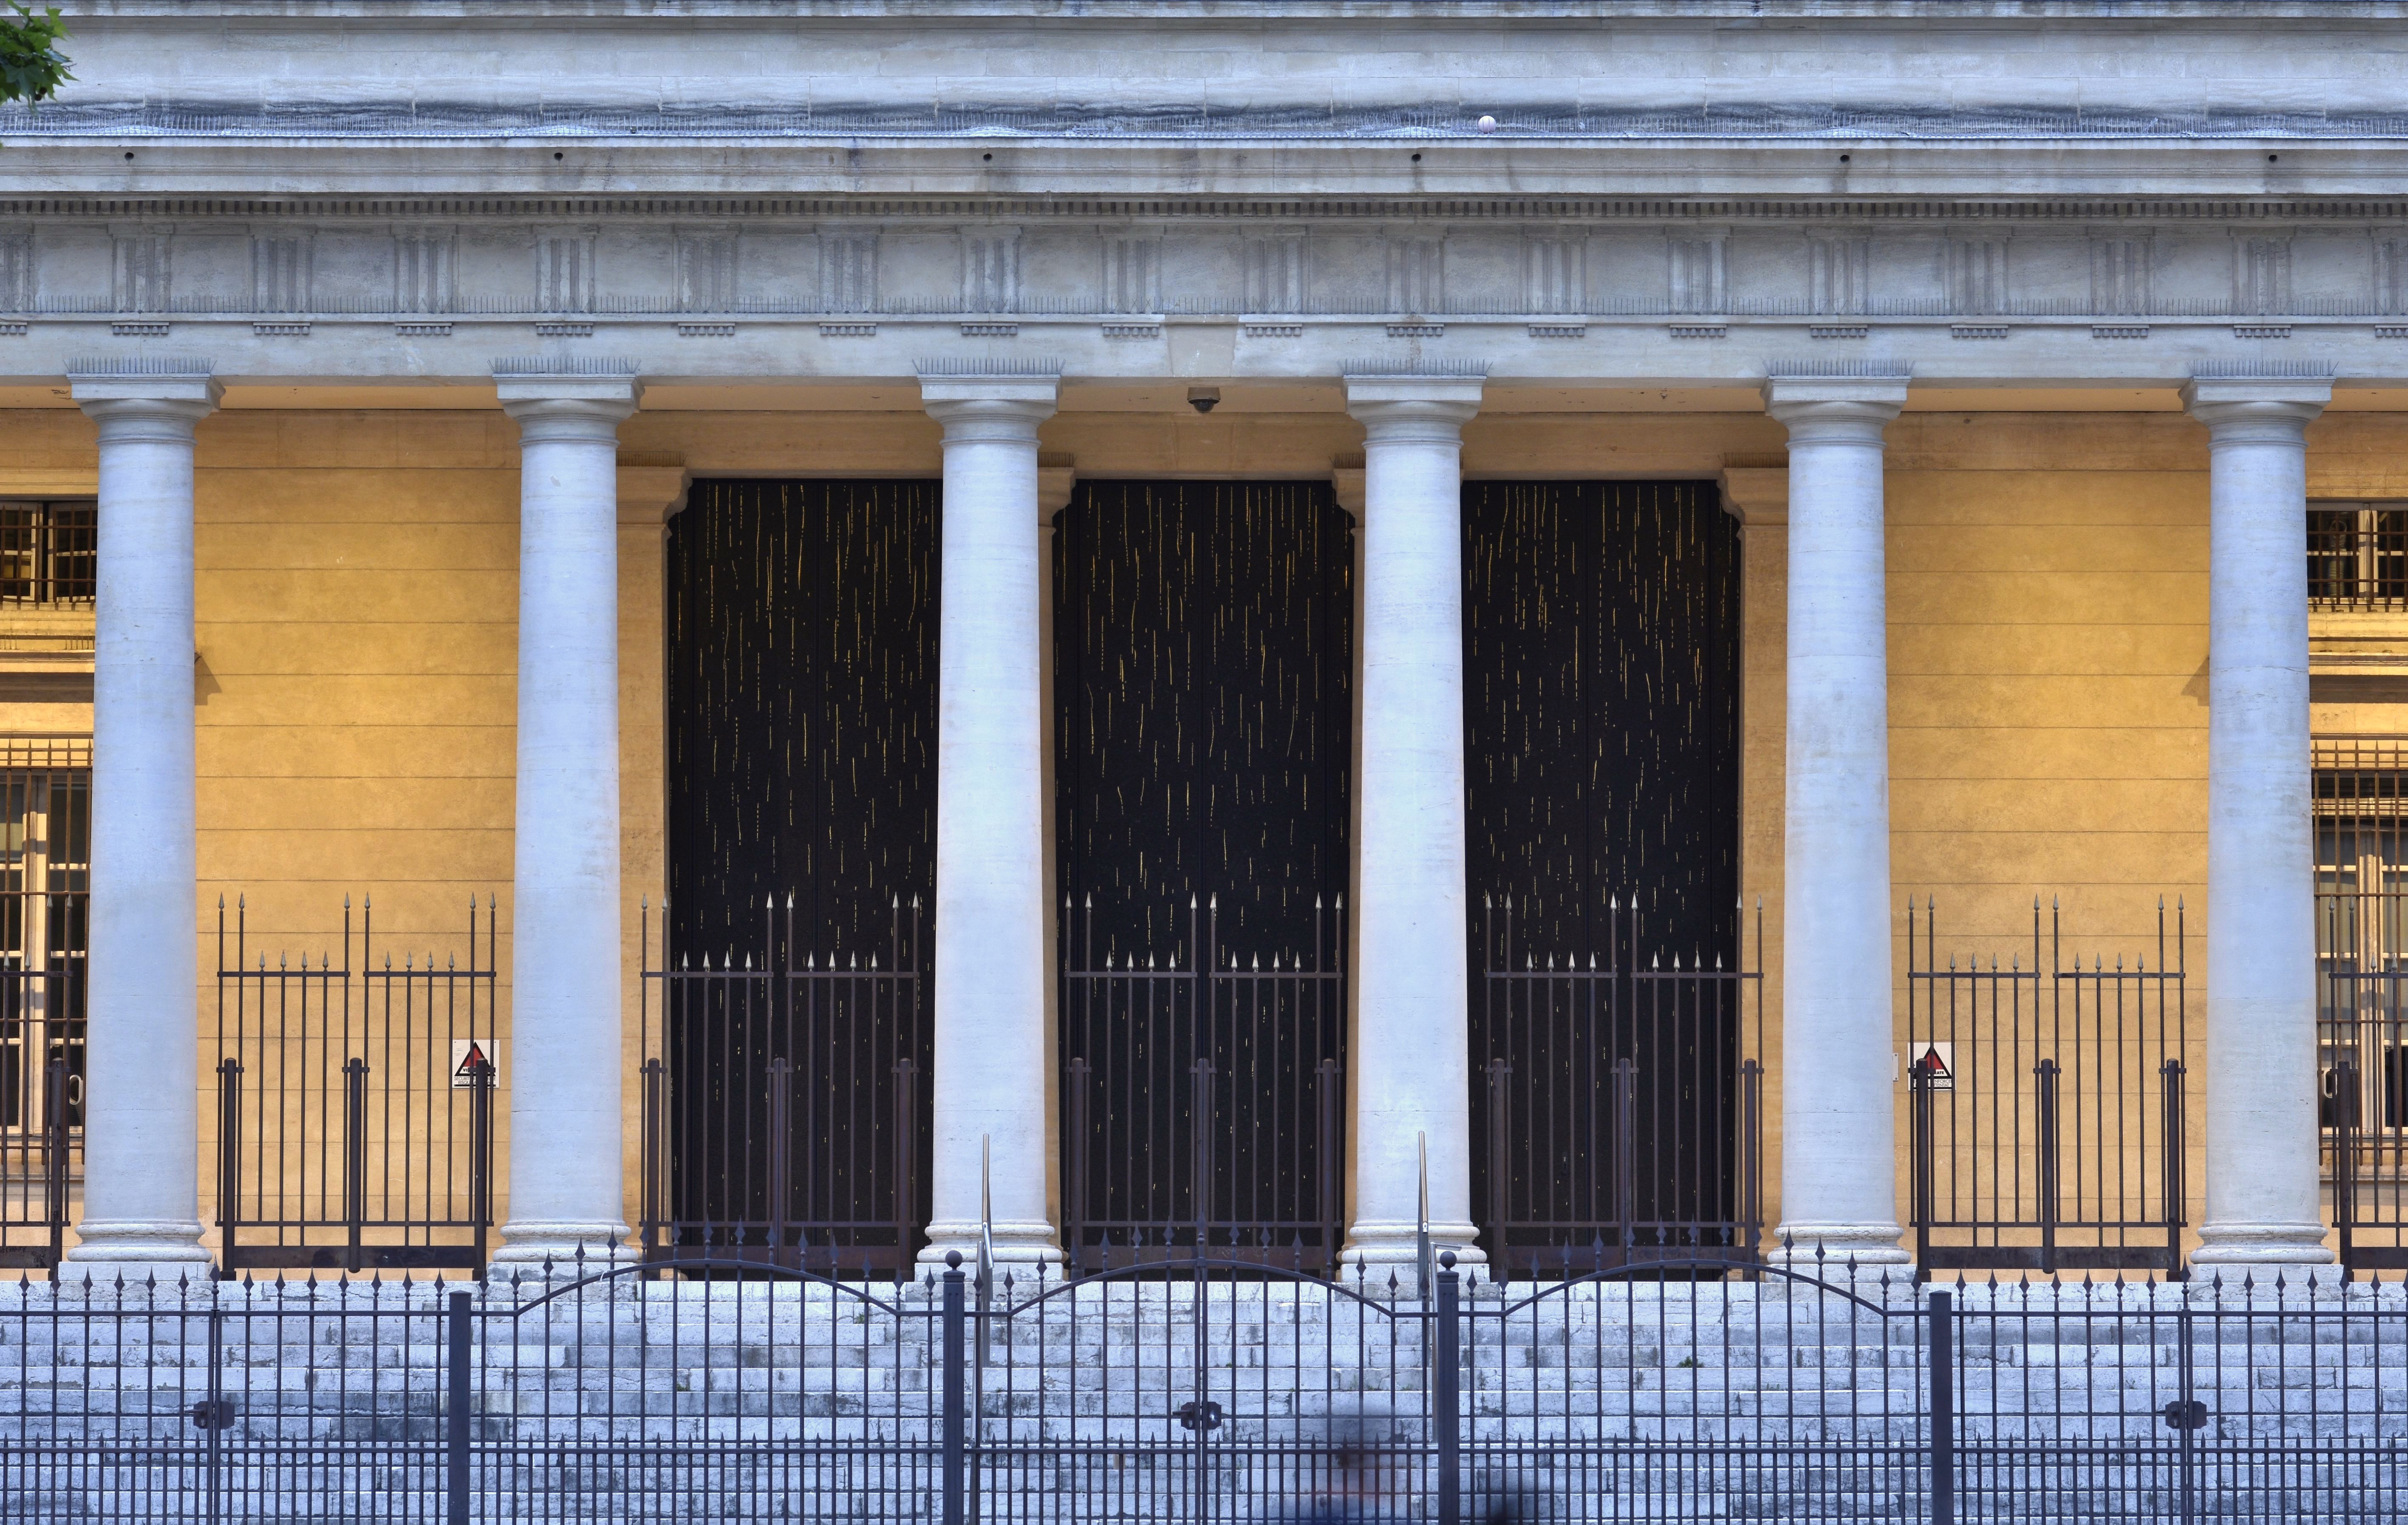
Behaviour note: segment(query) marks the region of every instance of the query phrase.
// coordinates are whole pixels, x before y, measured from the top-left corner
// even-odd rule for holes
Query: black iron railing
[[[501,1065],[495,1024],[494,903],[469,904],[464,945],[439,963],[433,952],[405,951],[399,966],[375,940],[372,907],[363,899],[356,918],[346,898],[339,964],[331,954],[270,963],[248,944],[247,905],[238,899],[231,928],[219,904],[215,1206],[222,1276],[258,1268],[483,1268],[493,1226],[495,1088]]]
[[[1920,1273],[1963,1269],[2149,1270],[2180,1278],[2186,1191],[2185,925],[2179,902],[2170,932],[2162,901],[2149,955],[2083,960],[2065,950],[2057,908],[2050,908],[2044,949],[2041,906],[2035,899],[2030,942],[2001,964],[1956,957],[1939,967],[1935,908],[1907,909],[1910,1211]]]
[[[894,899],[883,948],[824,954],[808,947],[808,927],[798,932],[793,901],[765,903],[758,947],[680,954],[673,969],[654,936],[651,906],[643,908],[641,1244],[648,1261],[731,1260],[800,1269],[823,1265],[898,1270],[913,1263],[926,1219],[930,1068],[921,969],[921,902]]]
[[[1484,1002],[1477,1023],[1472,1125],[1482,1151],[1473,1161],[1474,1213],[1491,1265],[1509,1273],[1547,1274],[1716,1252],[1754,1257],[1761,1241],[1762,917],[1736,914],[1729,959],[1691,948],[1669,955],[1645,950],[1638,907],[1611,901],[1603,950],[1538,952],[1520,945],[1512,898],[1489,898],[1484,909]]]
[[[2318,895],[2318,1034],[2325,1163],[2343,1265],[2358,1270],[2408,1269],[2408,892],[2395,890]]]
[[[1075,1267],[1099,1266],[1196,1253],[1333,1268],[1342,1245],[1346,1022],[1345,927],[1342,899],[1315,903],[1311,951],[1242,952],[1222,945],[1217,896],[1190,903],[1188,938],[1166,956],[1096,958],[1094,903],[1063,907],[1060,1005],[1065,1247]]]
[[[0,1267],[35,1268],[58,1266],[82,1170],[86,1018],[84,938],[88,895],[80,891],[0,895],[0,922],[5,922],[6,952],[0,952]]]
[[[847,1280],[716,1260],[693,1271],[774,1276],[781,1285],[630,1284],[652,1267],[569,1265],[526,1280],[228,1284],[109,1281],[0,1286],[0,1493],[24,1519],[148,1522],[268,1519],[749,1521],[781,1518],[1054,1525],[1111,1518],[1198,1525],[1223,1520],[1652,1523],[1693,1519],[2401,1521],[2408,1314],[2396,1285],[2344,1294],[2332,1272],[2223,1282],[1916,1286],[1823,1263],[1698,1259],[1501,1289],[1445,1256],[1420,1294],[1377,1266],[1326,1279],[1210,1258],[1067,1280],[1027,1266],[982,1285],[968,1267]]]

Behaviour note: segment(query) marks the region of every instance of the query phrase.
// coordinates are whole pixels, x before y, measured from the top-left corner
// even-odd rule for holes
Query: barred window
[[[2311,503],[2308,511],[2308,557],[2310,607],[2323,610],[2408,611],[2408,502],[2322,502]]]
[[[96,567],[96,505],[91,501],[0,499],[0,607],[37,605],[89,608],[94,601]]]
[[[2408,985],[2408,737],[2327,737],[2313,742],[2318,1008],[2325,1127],[2338,1126],[2341,1108],[2354,1104],[2360,1126],[2387,1130],[2408,1129],[2408,1029],[2402,1027],[2401,994]],[[2355,1086],[2342,1086],[2344,1073],[2355,1076]]]
[[[82,1103],[91,805],[91,748],[88,739],[77,737],[0,736],[0,1181],[16,1184],[40,1179],[51,1142],[64,1136],[72,1152],[79,1142]],[[0,1215],[26,1205],[0,1193]]]

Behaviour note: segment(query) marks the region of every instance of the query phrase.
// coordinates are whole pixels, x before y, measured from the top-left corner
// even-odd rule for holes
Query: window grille
[[[91,780],[91,742],[82,737],[0,736],[0,1265],[51,1264],[64,1220],[66,1182],[81,1173]]]
[[[2312,608],[2323,610],[2372,611],[2408,611],[2408,502],[2320,502],[2308,507],[2309,594]]]

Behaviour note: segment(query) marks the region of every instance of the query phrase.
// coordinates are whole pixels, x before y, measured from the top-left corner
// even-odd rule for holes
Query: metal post
[[[639,1195],[640,1228],[639,1238],[643,1259],[648,1262],[655,1259],[661,1236],[661,1176],[665,1141],[661,1108],[664,1074],[661,1061],[657,1057],[644,1060],[641,1084],[640,1190]],[[482,1221],[479,1222],[480,1258],[482,1261]]]
[[[1193,1128],[1192,1155],[1194,1183],[1191,1197],[1194,1219],[1194,1255],[1199,1259],[1209,1252],[1211,1218],[1214,1156],[1212,1131],[1214,1127],[1213,1064],[1210,1058],[1194,1060],[1191,1115]]]
[[[1929,1321],[1928,1360],[1929,1489],[1931,1525],[1954,1525],[1956,1515],[1955,1410],[1952,1296],[1946,1291],[1932,1291],[1928,1296]]]
[[[768,1238],[771,1263],[781,1267],[788,1263],[786,1238],[789,1216],[793,1146],[791,1111],[791,1060],[782,1057],[773,1058],[767,1066],[768,1100],[767,1134],[768,1144],[767,1204]]]
[[[1459,1275],[1453,1252],[1441,1253],[1437,1276],[1437,1347],[1432,1389],[1438,1463],[1439,1525],[1459,1525],[1461,1518],[1460,1441],[1461,1437]]]
[[[446,1525],[467,1525],[470,1518],[469,1489],[471,1295],[466,1292],[450,1293],[446,1330],[447,1388],[446,1437]]]
[[[1429,1228],[1426,1132],[1417,1132],[1417,1156],[1418,1186],[1416,1229],[1416,1296],[1426,1303],[1432,1293],[1433,1271]]]
[[[1070,1059],[1068,1107],[1068,1160],[1063,1200],[1065,1250],[1072,1276],[1083,1274],[1083,1213],[1087,1199],[1087,1101],[1092,1072],[1089,1062],[1082,1056]]]
[[[2057,1270],[2056,1257],[2058,1213],[2058,1167],[2057,1112],[2059,1067],[2053,1058],[2044,1058],[2036,1066],[2035,1127],[2037,1135],[2035,1156],[2041,1241],[2040,1271],[2052,1274]]]
[[[1507,1060],[1492,1059],[1487,1066],[1489,1129],[1487,1184],[1487,1246],[1492,1280],[1501,1280],[1505,1270],[1505,1250],[1511,1208],[1510,1140],[1510,1081],[1513,1066]]]
[[[959,1251],[948,1251],[942,1284],[942,1429],[941,1525],[964,1525],[965,1518],[965,1288]]]
[[[1747,1260],[1754,1261],[1760,1257],[1762,1230],[1761,1173],[1761,1098],[1762,1066],[1753,1057],[1742,1062],[1740,1073],[1741,1123],[1739,1139],[1741,1217]]]
[[[916,1064],[908,1057],[896,1065],[896,1220],[899,1263],[909,1266],[916,1251],[917,1198],[915,1173],[916,1149]]]
[[[220,1158],[218,1219],[221,1231],[220,1277],[231,1277],[236,1271],[237,1251],[236,1237],[239,1217],[240,1159],[239,1128],[240,1120],[239,1089],[242,1066],[237,1059],[226,1058],[220,1064]]]
[[[355,1057],[345,1060],[344,1123],[344,1204],[346,1237],[346,1269],[356,1272],[362,1268],[366,1173],[366,1084],[368,1066],[363,1058]]]
[[[2163,1150],[2164,1204],[2167,1237],[2167,1271],[2170,1279],[2186,1279],[2187,1273],[2182,1252],[2182,1229],[2186,1217],[2186,1130],[2184,1087],[2186,1070],[2180,1060],[2167,1059],[2161,1067],[2164,1088]],[[2335,1215],[2340,1219],[2344,1267],[2347,1266],[2351,1229],[2349,1216],[2344,1209]],[[2352,1187],[2337,1192],[2337,1209],[2341,1208],[2343,1199]],[[2351,1116],[2355,1117],[2355,1094],[2353,1090]]]
[[[1622,1255],[1617,1264],[1629,1264],[1636,1237],[1635,1158],[1636,1144],[1636,1065],[1627,1056],[1616,1061],[1614,1068],[1614,1148],[1613,1170],[1616,1216],[1621,1226]]]
[[[1332,1281],[1341,1276],[1343,1264],[1343,1186],[1345,1162],[1342,1110],[1341,1068],[1334,1059],[1323,1059],[1318,1066],[1318,1118],[1321,1130],[1318,1167],[1319,1216],[1322,1227],[1326,1273]]]
[[[1935,1203],[1932,1074],[1919,1060],[1909,1067],[1911,1103],[1911,1174],[1910,1207],[1914,1236],[1915,1280],[1920,1283],[1930,1279],[1930,1240]]]
[[[487,1261],[493,1216],[493,1167],[494,1141],[493,1110],[495,1072],[491,1060],[482,1059],[471,1068],[469,1189],[473,1244],[478,1276],[482,1277]]]
[[[68,1153],[70,1133],[66,1118],[66,1060],[62,1057],[50,1057],[46,1067],[44,1101],[47,1137],[45,1166],[45,1213],[50,1243],[50,1264],[54,1280],[64,1255],[64,1233],[68,1211]]]

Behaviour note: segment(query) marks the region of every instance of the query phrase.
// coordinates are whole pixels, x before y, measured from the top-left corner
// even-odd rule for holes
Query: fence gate
[[[1336,1270],[1341,1239],[1346,1008],[1343,900],[1315,907],[1312,952],[1241,953],[1220,945],[1217,897],[1189,906],[1189,939],[1164,957],[1096,960],[1092,899],[1074,915],[1065,905],[1060,999],[1065,1242],[1074,1271],[1200,1253],[1276,1266]]]
[[[1920,924],[1908,907],[1908,1040],[1912,1169],[1911,1211],[1920,1275],[1942,1270],[2155,1270],[2175,1279],[2184,1275],[2186,1020],[2183,914],[2178,903],[2170,939],[2163,901],[2157,907],[2154,957],[2067,959],[2056,907],[2050,909],[2043,963],[2041,908],[2036,899],[2028,954],[2019,948],[2005,968],[1964,957],[1938,965],[1935,909],[1928,899]]]
[[[495,1030],[494,904],[489,897],[481,915],[471,899],[464,956],[405,950],[399,963],[374,941],[372,907],[363,899],[356,925],[346,899],[340,960],[255,957],[247,941],[247,906],[238,900],[231,935],[221,901],[218,930],[217,1208],[223,1277],[254,1268],[482,1269],[493,1225],[494,1104],[501,1062]]]
[[[926,1217],[930,1071],[922,1005],[920,899],[891,899],[884,948],[837,954],[804,948],[793,901],[764,903],[761,944],[748,951],[681,956],[674,969],[653,942],[651,906],[643,910],[641,1244],[653,1263],[708,1259],[799,1268],[898,1271],[911,1266]]]
[[[1747,927],[1736,928],[1741,967],[1703,967],[1699,955],[1649,956],[1642,969],[1639,910],[1612,902],[1603,959],[1521,947],[1512,898],[1489,899],[1484,913],[1484,1004],[1477,1028],[1473,1099],[1475,1215],[1495,1273],[1556,1273],[1723,1251],[1752,1259],[1760,1248],[1761,906],[1756,912],[1754,956],[1747,956]]]
[[[0,1268],[54,1268],[60,1263],[82,1161],[90,801],[90,743],[79,739],[50,738],[0,742]]]

